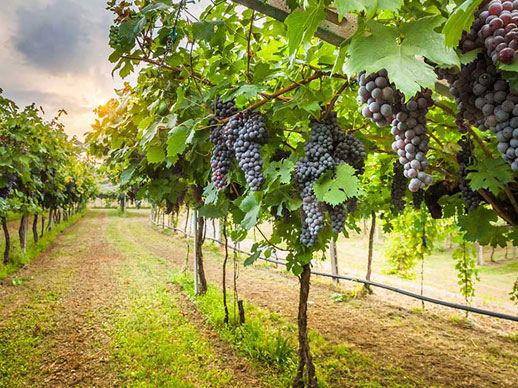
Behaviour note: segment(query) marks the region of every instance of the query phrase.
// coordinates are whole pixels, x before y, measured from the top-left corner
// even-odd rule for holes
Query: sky
[[[109,27],[112,21],[112,15],[106,9],[105,0],[0,0],[0,87],[4,92],[4,96],[13,100],[21,107],[33,103],[44,108],[47,120],[51,118],[62,108],[69,114],[61,118],[68,134],[82,139],[85,132],[89,131],[94,118],[93,109],[97,106],[104,103],[114,95],[113,90],[122,86],[124,82],[116,76],[112,77],[111,73],[113,66],[108,60],[110,53],[108,42]]]

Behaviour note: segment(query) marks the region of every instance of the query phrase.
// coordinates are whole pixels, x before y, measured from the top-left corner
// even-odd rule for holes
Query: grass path
[[[0,288],[0,387],[198,387],[259,387],[268,386],[236,356],[234,352],[214,335],[193,310],[185,309],[189,305],[182,293],[174,291],[170,283],[171,267],[166,261],[141,251],[137,253],[125,235],[124,220],[104,212],[89,212],[86,217],[67,230],[48,251],[15,275],[27,279],[20,285],[14,286],[6,282]]]

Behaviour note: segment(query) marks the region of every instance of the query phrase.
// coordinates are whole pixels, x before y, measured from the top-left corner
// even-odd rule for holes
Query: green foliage
[[[470,181],[471,188],[475,191],[479,189],[489,189],[493,194],[497,194],[501,192],[505,186],[505,185],[514,180],[513,174],[508,163],[499,158],[500,159],[487,159],[480,162],[469,167],[470,173],[466,176]]]
[[[474,12],[478,7],[482,0],[465,0],[459,7],[458,6],[448,19],[444,26],[442,31],[445,36],[445,42],[448,47],[453,47],[457,46],[463,31],[469,31],[474,19]]]
[[[514,282],[513,287],[510,293],[509,292],[510,298],[511,302],[512,300],[517,306],[518,304],[518,277],[517,280]]]
[[[412,278],[415,277],[414,268],[418,261],[424,260],[425,256],[429,255],[433,249],[433,242],[437,236],[438,232],[437,222],[429,218],[424,210],[417,211],[408,206],[403,213],[392,221],[392,232],[390,232],[386,246],[385,254],[390,265],[389,273],[398,275],[404,278]]]
[[[318,200],[334,206],[344,202],[358,194],[358,178],[356,177],[354,168],[345,163],[336,167],[335,175],[333,176],[329,173],[323,175],[313,187],[316,196]]]
[[[457,261],[455,267],[458,272],[458,283],[460,286],[460,291],[463,296],[468,303],[473,297],[475,293],[475,286],[474,288],[475,281],[480,281],[478,274],[478,270],[476,266],[476,250],[473,244],[464,242],[462,242],[458,248],[453,252],[453,259]]]

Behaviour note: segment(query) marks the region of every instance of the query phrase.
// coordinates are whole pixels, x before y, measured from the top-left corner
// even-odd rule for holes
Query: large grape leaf
[[[405,36],[404,45],[415,47],[420,50],[420,54],[424,56],[439,65],[451,65],[460,66],[459,57],[453,48],[445,46],[445,38],[443,34],[433,31],[444,22],[443,16],[429,16],[411,22],[405,25],[401,29],[401,33]]]
[[[444,26],[442,31],[445,36],[445,42],[448,47],[457,47],[463,31],[469,30],[474,20],[474,12],[478,7],[482,0],[465,0],[460,6],[456,8],[452,15],[448,19]]]
[[[513,180],[513,174],[508,163],[502,159],[486,159],[469,167],[470,173],[466,176],[470,181],[470,185],[473,190],[484,189],[489,189],[492,193],[497,194],[503,189],[505,185]]]
[[[300,47],[301,43],[308,41],[313,37],[316,32],[321,21],[325,20],[326,14],[324,7],[320,4],[315,6],[310,6],[303,10],[297,10],[293,12],[285,19],[285,23],[287,26],[288,46],[290,55],[294,53]]]
[[[285,160],[272,162],[268,167],[265,172],[266,175],[271,178],[272,181],[279,177],[280,179],[280,183],[285,184],[289,183],[291,180],[291,175],[294,168],[295,164],[292,160],[286,159]]]
[[[432,67],[415,57],[424,54],[422,48],[412,45],[412,39],[409,44],[405,40],[399,45],[399,32],[397,28],[383,25],[372,20],[368,24],[371,34],[354,37],[348,51],[349,59],[346,64],[345,69],[346,73],[351,76],[364,70],[368,73],[375,72],[385,68],[388,72],[389,78],[406,97],[410,98],[423,88],[433,88],[437,77]]]
[[[359,12],[363,11],[370,15],[371,15],[378,9],[382,10],[386,10],[397,11],[401,6],[404,0],[335,0],[334,3],[337,8],[338,14],[342,16],[346,14],[346,13]]]
[[[496,222],[498,219],[494,211],[485,208],[480,205],[478,208],[470,212],[466,215],[459,216],[459,223],[460,227],[465,233],[465,239],[468,241],[477,241],[482,245],[486,245],[491,241],[494,231],[494,227],[490,222]]]
[[[156,163],[160,163],[164,161],[165,159],[165,153],[162,147],[160,146],[153,146],[148,149],[146,154],[148,162],[153,164]]]
[[[245,214],[245,216],[241,222],[241,225],[244,229],[249,230],[256,224],[257,218],[261,207],[261,203],[256,197],[252,191],[249,195],[244,198],[239,207]]]
[[[167,143],[167,149],[168,159],[172,162],[170,163],[175,163],[178,159],[178,155],[183,153],[186,148],[187,144],[187,140],[190,134],[191,129],[184,125],[188,122],[183,123],[183,124],[176,127],[171,130]]]
[[[344,163],[339,165],[336,169],[335,178],[332,178],[330,173],[324,174],[313,187],[316,196],[319,201],[328,203],[331,205],[335,206],[358,194],[358,178],[356,177],[354,168],[349,165]]]

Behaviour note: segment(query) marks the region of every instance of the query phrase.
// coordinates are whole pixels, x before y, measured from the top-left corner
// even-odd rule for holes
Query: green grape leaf
[[[147,151],[146,155],[148,162],[153,164],[156,163],[160,163],[164,161],[165,159],[165,153],[162,147],[160,146],[151,146]]]
[[[261,205],[261,203],[256,197],[255,193],[251,192],[249,195],[244,198],[239,207],[245,214],[245,216],[241,222],[241,225],[244,229],[249,230],[256,224]]]
[[[320,177],[313,187],[316,196],[319,201],[335,206],[344,202],[348,199],[357,195],[358,193],[358,179],[355,175],[355,169],[351,166],[345,163],[339,165],[336,169],[335,178],[332,178],[331,173],[329,172]]]
[[[122,172],[120,178],[120,185],[123,186],[129,182],[134,173],[138,166],[136,165],[131,165]]]
[[[291,180],[291,175],[294,168],[295,164],[292,160],[287,159],[280,161],[276,162],[276,161],[272,162],[265,171],[266,176],[270,177],[272,181],[279,177],[280,179],[280,183],[285,184],[289,183]]]
[[[371,35],[363,35],[353,38],[348,51],[349,59],[345,67],[346,73],[351,76],[365,70],[368,74],[384,68],[388,71],[389,79],[409,98],[413,96],[423,88],[433,88],[437,77],[432,67],[416,58],[416,56],[424,54],[422,48],[414,46],[404,40],[402,44],[398,44],[399,32],[395,27],[385,26],[372,20],[368,25],[371,31]]]
[[[336,0],[334,3],[337,8],[337,12],[341,17],[347,13],[360,12],[364,11],[367,15],[372,15],[378,10],[386,10],[395,11],[399,9],[403,3],[403,0]]]
[[[261,254],[261,252],[256,245],[258,244],[256,243],[252,249],[253,254],[246,258],[243,264],[246,267],[251,265],[256,261],[258,260]]]
[[[205,203],[208,204],[213,204],[217,203],[219,195],[219,192],[216,187],[215,187],[213,182],[210,182],[204,189],[203,194],[205,198]]]
[[[205,203],[199,210],[199,215],[202,217],[213,219],[224,217],[227,214],[228,210],[228,202],[224,202],[226,203],[219,205]]]
[[[479,54],[482,53],[483,49],[482,48],[478,48],[468,52],[460,54],[460,61],[462,65],[466,65],[476,60],[477,59]]]
[[[143,17],[128,20],[121,23],[119,27],[119,34],[121,39],[125,41],[126,44],[133,44],[137,36],[143,29],[147,21],[146,16],[141,16]]]
[[[401,28],[401,32],[405,37],[403,45],[419,49],[420,54],[439,65],[452,65],[460,67],[460,62],[457,54],[453,48],[445,47],[445,38],[443,34],[434,31],[445,19],[441,16],[429,16],[411,22],[405,25]]]
[[[465,239],[468,241],[477,241],[482,245],[486,245],[490,242],[494,227],[490,222],[496,222],[498,218],[493,210],[487,209],[480,205],[477,209],[471,211],[466,215],[459,216],[459,224],[461,228],[465,233]]]
[[[513,181],[513,174],[508,163],[504,160],[499,158],[497,159],[487,159],[472,165],[467,169],[473,172],[468,173],[467,177],[470,181],[470,186],[473,190],[484,189],[489,189],[494,194],[498,194],[504,187],[508,183]]]
[[[174,128],[170,131],[169,136],[167,143],[167,151],[168,159],[172,162],[170,163],[175,163],[178,159],[178,155],[182,154],[185,150],[187,146],[187,140],[192,130],[184,124],[188,124],[187,121]]]
[[[444,26],[442,32],[445,36],[445,42],[448,47],[457,47],[463,31],[469,31],[470,28],[474,20],[474,12],[478,7],[482,0],[466,0],[459,6],[455,10],[451,16],[449,17]]]
[[[196,40],[209,41],[214,36],[215,30],[215,26],[224,24],[222,21],[201,21],[199,22],[194,22],[192,25],[193,36]]]
[[[325,20],[326,13],[322,3],[317,6],[310,6],[303,10],[297,10],[289,14],[285,21],[287,28],[288,46],[290,55],[296,52],[302,43],[309,41],[315,34],[321,21]]]

